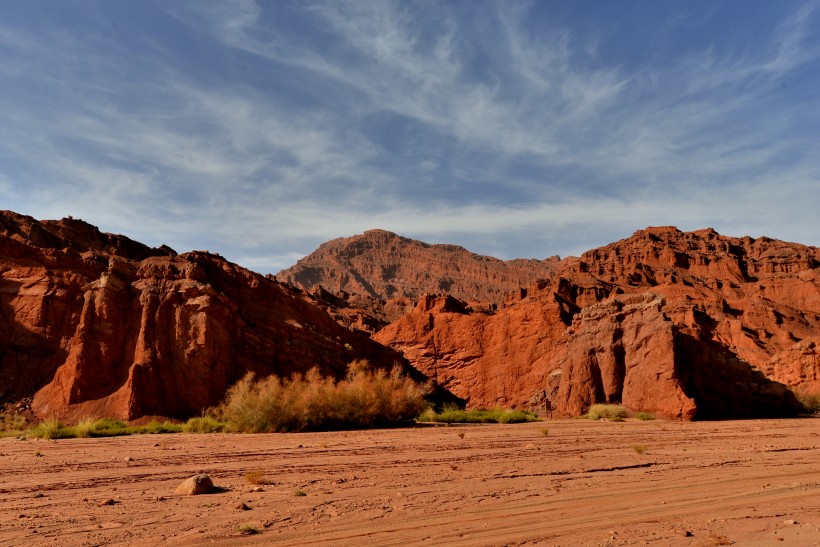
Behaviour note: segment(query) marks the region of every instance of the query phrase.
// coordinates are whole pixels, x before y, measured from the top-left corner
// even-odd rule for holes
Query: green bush
[[[17,434],[23,431],[26,427],[27,423],[25,417],[20,415],[12,415],[0,414],[0,436]]]
[[[169,422],[167,421],[161,422],[153,420],[144,426],[129,426],[129,434],[155,434],[178,433],[184,430],[183,424]]]
[[[610,404],[595,404],[590,407],[587,413],[584,417],[589,419],[596,420],[605,419],[611,421],[623,421],[628,415],[626,409],[622,406]]]
[[[322,376],[316,367],[303,376],[298,374],[287,379],[271,376],[257,381],[250,373],[229,389],[225,402],[216,410],[217,418],[230,424],[231,429],[243,432],[284,432],[388,426],[412,420],[425,408],[427,388],[402,375],[401,371],[397,366],[389,373],[380,369],[373,370],[366,361],[355,361],[348,366],[347,377],[341,381]]]
[[[70,438],[75,436],[71,428],[65,426],[55,418],[51,418],[41,422],[37,425],[27,431],[27,435],[35,438],[52,439]]]
[[[225,432],[228,427],[227,423],[219,421],[215,418],[211,416],[203,416],[189,419],[182,427],[184,432],[191,433],[210,433]]]
[[[26,431],[27,435],[35,438],[54,439],[100,437],[107,437],[140,434],[169,433],[181,432],[184,427],[180,424],[153,421],[146,425],[138,426],[129,426],[125,422],[111,418],[86,418],[76,425],[67,427],[54,417],[43,421]]]
[[[645,412],[638,412],[635,416],[636,419],[644,421],[650,421],[655,419],[655,416],[649,413]]]
[[[500,408],[487,409],[483,408],[478,408],[466,410],[452,405],[446,405],[439,413],[432,409],[428,409],[418,417],[418,421],[425,422],[456,423],[514,423],[539,421],[538,416],[531,412],[523,410],[508,410]]]

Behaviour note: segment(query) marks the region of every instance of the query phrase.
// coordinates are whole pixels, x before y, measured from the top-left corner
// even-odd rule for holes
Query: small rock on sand
[[[180,494],[191,495],[207,494],[215,491],[216,489],[209,475],[205,474],[199,474],[187,479],[176,488],[176,493]]]

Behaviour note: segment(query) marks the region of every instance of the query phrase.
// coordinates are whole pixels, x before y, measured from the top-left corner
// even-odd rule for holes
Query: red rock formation
[[[474,254],[456,245],[432,245],[399,236],[383,230],[372,230],[356,236],[329,241],[292,267],[277,274],[277,279],[311,291],[318,285],[336,295],[351,297],[349,307],[356,311],[343,311],[344,307],[335,310],[340,321],[349,325],[356,323],[368,316],[375,318],[382,326],[409,311],[424,294],[446,293],[477,306],[503,302],[507,293],[533,284],[539,279],[550,276],[559,262],[557,257],[542,260],[522,259],[506,261]]]
[[[616,297],[587,307],[578,314],[560,342],[561,352],[555,364],[561,372],[559,388],[555,398],[555,409],[564,414],[579,415],[595,402],[616,403],[677,418],[693,419],[696,408],[695,400],[685,393],[681,380],[679,357],[674,350],[676,330],[673,323],[662,313],[663,299],[651,293]]]
[[[820,249],[772,240],[723,237],[711,230],[683,233],[674,228],[647,228],[627,239],[562,261],[498,261],[451,246],[427,245],[379,231],[329,243],[282,276],[306,287],[319,283],[310,296],[205,252],[177,255],[168,248],[153,249],[73,219],[40,222],[9,212],[0,216],[0,402],[34,396],[33,408],[40,416],[57,415],[71,419],[90,414],[130,418],[151,414],[185,416],[217,403],[229,385],[247,372],[287,374],[317,365],[327,374],[338,374],[352,357],[365,357],[382,367],[402,358],[379,343],[401,350],[416,368],[474,406],[549,406],[564,414],[577,414],[595,402],[621,402],[633,410],[646,410],[682,419],[782,415],[794,412],[794,397],[778,381],[804,393],[820,393]],[[345,325],[366,331],[385,326],[370,340],[338,325],[325,310]],[[423,295],[444,290],[451,294]]]
[[[447,390],[459,397],[468,400],[471,406],[521,406],[549,383],[549,375],[555,368],[552,364],[557,348],[556,343],[562,335],[571,316],[573,305],[556,297],[547,287],[527,297],[528,305],[512,305],[496,313],[472,311],[465,303],[445,295],[423,297],[415,309],[372,336],[375,340],[401,351],[414,366]]]
[[[7,401],[34,395],[32,408],[39,417],[56,416],[70,420],[90,415],[132,419],[143,415],[189,416],[221,401],[227,387],[247,373],[290,375],[318,365],[325,374],[340,375],[353,358],[366,358],[379,367],[404,361],[398,354],[338,325],[326,313],[305,301],[300,292],[233,264],[216,255],[200,252],[173,255],[169,250],[149,248],[121,237],[102,233],[80,221],[41,222],[8,212],[0,215],[0,347],[0,390]]]
[[[789,386],[797,393],[803,395],[820,395],[820,339],[807,339],[796,343],[787,349],[777,353],[764,365],[760,369],[766,376]]]
[[[592,403],[618,400],[636,410],[647,410],[682,418],[789,414],[794,410],[793,398],[780,386],[764,380],[761,375],[807,393],[820,391],[817,354],[807,340],[817,340],[820,329],[820,249],[766,239],[724,237],[709,229],[687,233],[665,226],[638,231],[632,237],[563,261],[556,275],[527,291],[519,291],[495,312],[449,313],[426,302],[374,335],[374,339],[404,352],[414,365],[475,406],[539,404],[549,400],[561,413],[578,414]],[[651,292],[664,298],[662,309],[636,307],[616,295]],[[732,400],[722,402],[721,392]]]
[[[584,308],[577,316],[561,341],[562,350],[556,364],[562,367],[559,389],[555,397],[556,410],[564,414],[579,415],[595,402],[620,403],[630,409],[646,411],[678,419],[780,416],[795,413],[798,409],[797,402],[784,385],[769,381],[758,371],[707,337],[696,320],[688,325],[676,324],[664,313],[694,316],[693,310],[670,310],[664,298],[653,292],[618,296]]]

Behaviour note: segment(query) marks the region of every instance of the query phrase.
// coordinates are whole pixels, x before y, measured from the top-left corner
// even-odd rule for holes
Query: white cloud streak
[[[806,3],[775,27],[767,42],[750,51],[711,47],[690,50],[661,64],[631,65],[608,60],[598,35],[559,24],[529,26],[536,3],[483,4],[468,14],[446,4],[310,2],[298,9],[301,24],[316,30],[311,36],[288,34],[285,5],[235,1],[178,3],[166,7],[179,22],[235,62],[249,63],[254,77],[180,69],[175,42],[158,37],[139,52],[138,77],[126,80],[121,48],[106,48],[105,38],[86,40],[63,29],[43,38],[0,23],[0,53],[10,52],[0,64],[0,80],[42,90],[45,108],[0,92],[0,106],[9,121],[0,137],[0,159],[8,157],[23,168],[0,173],[0,196],[26,213],[42,216],[74,215],[155,244],[167,242],[181,250],[206,247],[265,272],[283,268],[324,240],[379,227],[434,241],[447,237],[483,253],[486,239],[509,254],[525,254],[527,240],[534,256],[583,251],[573,234],[628,233],[649,224],[677,224],[690,230],[708,225],[737,234],[768,235],[817,243],[817,224],[795,219],[815,218],[820,161],[807,136],[794,129],[818,118],[816,99],[779,99],[781,80],[818,63],[817,2]],[[558,248],[542,249],[546,240]]]

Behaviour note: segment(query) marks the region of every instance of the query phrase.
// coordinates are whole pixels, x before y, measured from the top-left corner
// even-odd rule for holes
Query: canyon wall
[[[0,217],[0,402],[25,400],[38,417],[56,416],[73,422],[84,416],[109,416],[125,419],[154,415],[181,417],[192,416],[221,401],[227,388],[246,373],[288,375],[317,366],[327,375],[342,376],[349,362],[363,357],[377,366],[389,367],[398,362],[423,382],[424,377],[409,368],[399,354],[339,325],[297,290],[247,270],[207,252],[175,253],[168,248],[152,249],[122,237],[103,234],[87,224],[71,219],[43,223],[5,211]]]

